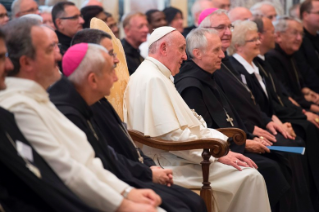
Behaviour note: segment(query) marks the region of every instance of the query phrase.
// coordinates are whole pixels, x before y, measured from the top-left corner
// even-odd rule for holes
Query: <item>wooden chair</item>
[[[216,129],[229,137],[229,138],[227,143],[219,139],[205,139],[193,140],[185,142],[176,142],[152,138],[143,135],[143,133],[133,130],[129,130],[130,135],[134,141],[155,148],[167,151],[176,151],[196,149],[203,149],[202,155],[203,161],[201,162],[203,175],[203,185],[200,192],[196,191],[205,201],[208,211],[211,212],[213,208],[212,191],[209,180],[209,169],[210,163],[209,158],[212,156],[218,158],[227,154],[229,150],[229,145],[232,141],[241,146],[246,141],[246,135],[242,130],[234,128]],[[107,25],[101,19],[93,18],[90,23],[90,28],[98,29],[107,32],[112,36],[112,40],[114,51],[118,56],[120,62],[116,69],[119,81],[114,84],[111,93],[107,98],[123,121],[123,107],[122,109],[124,92],[128,81],[129,76],[124,51],[120,41],[117,39]]]
[[[202,155],[203,159],[201,163],[202,167],[203,179],[203,185],[200,191],[200,195],[206,203],[207,211],[212,212],[214,207],[212,199],[212,189],[210,185],[209,178],[209,167],[211,163],[208,159],[212,156],[218,158],[219,158],[227,154],[229,150],[229,145],[232,141],[239,145],[241,145],[245,142],[246,138],[246,134],[242,130],[235,128],[222,128],[216,129],[229,137],[228,141],[227,143],[222,140],[218,139],[204,139],[192,140],[184,142],[180,142],[170,141],[154,138],[149,137],[138,131],[133,130],[129,130],[130,135],[134,141],[155,148],[167,151],[176,151],[196,149],[203,149]],[[198,191],[194,192],[199,193]]]

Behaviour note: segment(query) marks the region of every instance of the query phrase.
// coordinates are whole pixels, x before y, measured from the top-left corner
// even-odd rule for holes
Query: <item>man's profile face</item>
[[[229,0],[212,0],[212,2],[215,8],[222,9],[229,11],[231,5]]]
[[[148,27],[148,23],[145,16],[141,16],[137,15],[138,16],[133,16],[130,21],[129,26],[127,26],[125,32],[126,32],[126,36],[131,38],[134,42],[140,44],[146,41],[148,32],[149,31]]]
[[[13,69],[13,66],[9,58],[7,57],[6,56],[7,51],[4,40],[0,38],[0,90],[2,90],[6,88],[5,79],[6,76],[9,71]]]
[[[216,15],[210,16],[212,25],[209,27],[211,27],[218,31],[219,36],[221,40],[222,46],[223,51],[227,51],[225,50],[230,46],[232,37],[232,33],[230,29],[229,30],[229,26],[231,26],[231,23],[227,15],[225,14]]]
[[[206,51],[202,51],[202,56],[203,68],[204,70],[210,72],[208,73],[212,73],[217,70],[221,68],[222,58],[226,57],[225,56],[222,49],[222,44],[220,39],[218,35],[212,34],[207,34],[206,36],[207,42],[207,46],[205,50]]]
[[[114,19],[113,17],[108,17],[106,23],[116,37],[119,38],[119,29],[118,25]]]
[[[178,73],[182,63],[183,63],[183,61],[187,59],[186,52],[185,53],[186,47],[186,42],[184,37],[181,33],[177,31],[174,31],[173,30],[171,39],[166,47],[167,55],[168,60],[169,58],[169,63],[166,67],[170,70],[172,75],[174,76]]]
[[[166,26],[167,26],[167,23],[166,18],[164,13],[160,11],[158,11],[151,14],[151,20],[149,24],[150,32],[151,34],[153,30],[159,27]]]
[[[277,38],[277,40],[280,46],[286,53],[291,54],[299,50],[300,47],[303,39],[303,29],[302,24],[297,22],[298,21],[290,20],[288,22],[288,27],[285,32],[281,32],[279,33],[280,37]]]
[[[262,19],[263,23],[263,32],[261,34],[261,40],[262,46],[269,48],[267,49],[271,49],[275,48],[275,30],[273,25],[271,21],[267,18],[264,18]]]
[[[79,10],[76,6],[71,5],[67,5],[66,7],[65,5],[64,11],[65,11],[60,19],[60,23],[58,27],[58,30],[62,33],[70,37],[73,37],[76,33],[82,29],[83,29],[83,25],[84,21]],[[69,18],[67,19],[62,19],[64,18]]]
[[[112,56],[113,62],[114,64],[118,64],[119,63],[119,59],[116,56],[114,52],[112,41],[108,38],[104,38],[100,41],[100,45],[101,45],[108,50],[110,56]]]
[[[40,14],[39,11],[37,3],[33,0],[23,0],[20,5],[19,11],[16,15],[16,17],[20,17],[24,15],[31,14],[38,14],[38,15]]]
[[[51,29],[46,27],[34,26],[31,30],[32,43],[35,50],[35,57],[31,60],[30,65],[33,71],[36,73],[35,80],[37,82],[44,86],[49,86],[54,83],[57,79],[57,61],[62,57],[59,58],[57,42],[52,40],[54,38],[50,34]]]
[[[1,3],[0,6],[0,27],[3,26],[8,23],[9,19],[7,12],[7,11],[3,5]]]
[[[111,89],[114,83],[118,80],[115,70],[113,61],[113,57],[111,56],[107,53],[101,51],[101,53],[103,56],[105,61],[103,67],[101,71],[101,74],[97,75],[98,81],[98,86],[97,90],[101,92],[101,96],[106,96],[110,95]]]
[[[263,5],[260,9],[263,15],[263,16],[268,18],[272,21],[274,21],[276,19],[277,15],[277,13],[274,7],[270,5]]]
[[[312,1],[312,8],[309,13],[308,13],[306,18],[304,17],[303,21],[306,21],[310,26],[316,28],[314,29],[319,30],[319,1]]]

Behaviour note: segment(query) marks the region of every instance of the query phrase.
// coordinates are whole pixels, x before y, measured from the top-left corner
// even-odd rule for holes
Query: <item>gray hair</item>
[[[207,46],[207,34],[213,34],[218,35],[218,33],[217,31],[213,29],[203,28],[196,28],[189,33],[186,38],[186,52],[190,59],[194,58],[193,51],[195,49],[201,49],[204,53]]]
[[[268,5],[274,7],[277,13],[277,10],[275,6],[272,2],[268,1],[261,1],[263,2],[258,2],[251,7],[250,10],[253,16],[258,17],[265,15],[263,14],[262,13],[260,8],[265,5]]]
[[[53,6],[52,7],[56,4],[60,2],[65,2],[68,0],[45,0],[45,5],[47,6],[51,6],[49,7]]]
[[[215,11],[210,14],[202,21],[198,27],[201,28],[206,28],[211,27],[211,26],[213,23],[212,24],[211,19],[210,17],[214,15],[219,15],[224,14],[228,17],[227,11],[222,9],[219,9]]]
[[[11,8],[12,18],[15,18],[16,14],[20,11],[20,5],[23,0],[14,0],[11,5]]]
[[[19,60],[24,55],[34,60],[35,54],[35,49],[32,42],[31,31],[32,27],[37,26],[42,26],[37,20],[29,18],[18,18],[20,19],[15,19],[11,21],[3,27],[6,35],[6,44],[8,51],[9,58],[12,62],[14,67],[12,71],[7,75],[14,76],[19,73],[20,69],[20,64]]]
[[[50,13],[51,14],[53,7],[54,6],[49,6],[41,5],[43,6],[39,6],[39,9],[41,14],[44,13]]]
[[[173,30],[173,31],[167,34],[158,40],[153,43],[149,46],[149,54],[155,54],[158,50],[160,46],[161,43],[165,41],[167,45],[171,45],[172,39],[172,32],[176,31],[177,30]]]
[[[102,54],[102,52],[108,53],[107,49],[100,45],[96,44],[89,43],[88,45],[88,49],[83,59],[80,64],[76,69],[68,78],[71,82],[73,82],[77,84],[81,84],[85,80],[89,73],[94,73],[98,75],[100,75],[102,71],[104,63],[106,62]]]
[[[288,21],[295,21],[301,24],[302,24],[301,20],[297,18],[285,16],[284,16],[277,18],[273,23],[275,28],[275,32],[285,32],[287,30],[288,26]]]
[[[255,22],[248,20],[244,20],[246,21],[236,21],[233,23],[235,27],[233,32],[231,45],[230,46],[228,49],[229,56],[230,55],[234,55],[232,54],[236,53],[236,45],[244,45],[245,43],[247,33],[251,31],[256,31],[257,33],[257,26]]]

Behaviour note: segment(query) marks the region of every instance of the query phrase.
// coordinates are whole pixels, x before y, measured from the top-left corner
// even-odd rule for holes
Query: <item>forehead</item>
[[[253,30],[249,30],[251,31],[247,31],[246,36],[246,38],[251,38],[258,37],[258,32]]]
[[[103,38],[100,43],[100,45],[101,45],[109,51],[112,49],[113,49],[112,41],[108,38]]]
[[[231,23],[227,15],[225,14],[215,14],[217,15],[213,15],[210,17],[212,25],[214,26],[223,25],[227,25],[231,24]]]
[[[44,29],[44,27],[37,26],[33,26],[31,29],[31,37],[33,46],[37,49],[39,47],[44,47],[48,46],[51,42],[49,32]]]
[[[173,31],[172,34],[171,39],[171,43],[173,43],[173,46],[175,44],[180,47],[181,46],[186,45],[186,41],[184,37],[181,33],[177,31]]]
[[[221,46],[221,41],[219,36],[215,34],[206,34],[205,37],[206,35],[207,43],[207,49],[211,48],[215,48]]]
[[[312,5],[313,9],[319,9],[319,1],[312,1]]]
[[[215,0],[211,1],[216,5],[216,4],[221,5],[225,5],[226,3],[226,5],[230,4],[230,1],[228,0]]]
[[[38,5],[37,4],[34,0],[24,0],[22,1],[21,1],[20,5],[20,9],[23,9],[27,7],[29,8],[30,7],[31,8]]]
[[[6,11],[5,7],[1,4],[0,5],[0,13],[5,13]]]
[[[163,12],[159,11],[152,13],[151,16],[151,21],[154,21],[158,19],[165,18],[165,14]]]
[[[70,14],[71,16],[74,15],[80,14],[80,13],[79,9],[75,6],[71,5],[68,5],[64,7],[64,9],[65,13],[69,16]]]
[[[289,20],[288,23],[288,30],[291,29],[301,31],[303,31],[302,24],[298,22],[293,20]]]
[[[133,16],[130,21],[130,25],[133,26],[137,26],[141,24],[142,23],[147,23],[146,17],[145,16],[137,15],[135,16]]]
[[[48,28],[48,27],[43,26],[42,28],[44,29],[48,36],[51,41],[53,41],[58,42],[58,38],[56,34],[53,30]]]
[[[276,13],[276,11],[274,7],[270,5],[264,5],[260,8],[263,13]]]

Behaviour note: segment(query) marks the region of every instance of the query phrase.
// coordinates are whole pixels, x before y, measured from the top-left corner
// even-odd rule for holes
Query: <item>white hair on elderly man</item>
[[[284,16],[277,18],[273,23],[273,24],[275,28],[275,32],[284,32],[288,29],[288,25],[289,21],[295,21],[301,24],[302,24],[301,20],[297,18],[293,17],[285,16]]]
[[[83,82],[90,72],[91,73],[95,73],[99,76],[102,72],[103,66],[105,62],[107,62],[104,58],[102,54],[102,52],[108,53],[108,50],[106,49],[102,46],[97,44],[93,44],[89,43],[88,45],[88,49],[85,55],[77,69],[67,78],[71,81],[75,83],[79,83]]]
[[[207,45],[207,34],[213,34],[218,35],[218,34],[217,30],[206,28],[197,28],[195,29],[194,29],[187,35],[186,40],[186,52],[190,59],[194,58],[193,51],[195,49],[199,49],[203,52],[205,52]]]
[[[257,26],[255,22],[248,20],[242,21],[238,20],[240,21],[236,21],[232,24],[234,24],[234,30],[232,34],[232,41],[230,46],[227,51],[229,55],[232,55],[236,53],[236,47],[237,45],[241,46],[245,44],[246,37],[247,33],[251,32],[252,31],[258,32]]]
[[[214,15],[219,15],[224,14],[228,16],[228,12],[227,11],[222,9],[219,9],[215,11],[208,15],[201,23],[198,27],[201,28],[206,28],[211,27],[212,23],[210,17]]]

